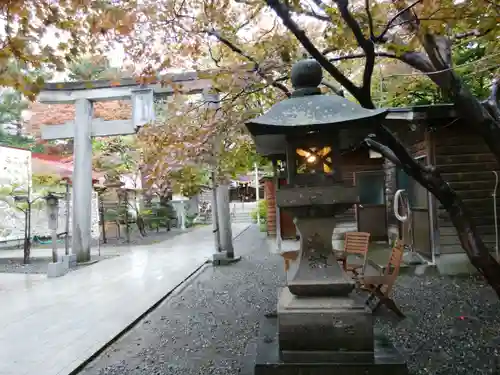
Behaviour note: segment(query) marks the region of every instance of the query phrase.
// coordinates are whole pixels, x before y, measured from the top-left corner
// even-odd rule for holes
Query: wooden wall
[[[498,169],[498,165],[482,139],[468,131],[465,125],[452,124],[453,126],[438,129],[432,136],[436,166],[444,178],[461,197],[471,213],[481,235],[487,245],[494,249],[495,243],[494,213],[492,193],[495,185],[495,177],[492,171]],[[462,252],[456,232],[445,210],[438,206],[437,214],[439,229],[439,245],[441,254]]]
[[[354,185],[354,176],[356,172],[369,171],[375,171],[382,170],[384,158],[380,158],[370,159],[368,151],[362,149],[357,151],[348,153],[343,156],[341,160],[343,167],[341,170],[343,179],[346,184]],[[356,212],[355,207],[353,207],[344,213],[337,216],[338,220],[338,223],[347,224],[347,223],[352,224],[353,227],[357,227]],[[342,233],[335,238],[343,238]]]

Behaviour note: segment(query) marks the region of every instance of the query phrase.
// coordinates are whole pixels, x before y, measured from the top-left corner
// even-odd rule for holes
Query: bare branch
[[[370,36],[370,40],[375,41],[374,28],[374,24],[373,19],[370,8],[370,4],[369,0],[365,0],[365,10],[367,14],[368,20],[369,30]]]
[[[416,1],[406,7],[403,8],[398,11],[398,13],[391,18],[382,32],[376,39],[378,41],[383,41],[386,34],[392,26],[393,23],[400,17],[404,15],[409,14],[407,12],[422,1],[423,0],[416,0]],[[405,22],[410,22],[406,20],[405,20]]]
[[[342,17],[348,26],[352,31],[359,46],[362,48],[366,55],[365,66],[363,74],[362,94],[365,96],[363,105],[365,106],[374,107],[373,103],[367,103],[372,102],[371,97],[371,83],[375,62],[375,47],[373,41],[365,37],[359,23],[354,18],[348,8],[348,0],[335,0],[336,3]]]
[[[367,54],[363,53],[354,53],[356,54],[352,54],[334,57],[335,58],[330,58],[329,61],[332,62],[361,58],[365,58]],[[396,54],[385,52],[375,52],[375,56],[377,57],[398,59],[399,58]]]
[[[459,40],[471,37],[481,37],[486,35],[495,29],[493,28],[489,28],[481,31],[476,29],[470,31],[457,34],[452,37],[452,40]]]
[[[344,93],[343,90],[338,88],[332,84],[324,80],[321,83],[325,86],[331,90],[337,95],[344,97]]]
[[[361,97],[361,90],[353,83],[321,53],[307,36],[306,34],[291,17],[289,8],[278,0],[266,0],[267,3],[281,19],[283,23],[295,36],[310,55],[319,62],[324,69],[336,80],[352,94],[357,99]]]
[[[286,95],[290,98],[290,92],[286,86],[276,81],[271,80],[267,76],[262,70],[258,61],[244,51],[226,38],[224,37],[218,32],[214,30],[205,30],[206,33],[217,38],[218,40],[229,48],[234,52],[237,53],[248,60],[254,64],[254,69],[257,74],[262,78],[270,85],[282,91]]]
[[[324,15],[320,14],[317,13],[312,10],[297,9],[293,8],[292,11],[295,13],[317,19],[317,20],[325,22],[330,22],[333,20],[328,15]]]

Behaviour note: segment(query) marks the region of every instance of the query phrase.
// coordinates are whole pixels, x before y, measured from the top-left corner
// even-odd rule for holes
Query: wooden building
[[[494,171],[498,171],[499,166],[482,139],[469,128],[465,119],[457,118],[451,104],[390,109],[385,123],[409,149],[414,158],[427,165],[435,165],[443,176],[462,198],[470,211],[484,241],[493,250],[496,244],[493,196],[495,188],[495,176]],[[393,204],[394,195],[398,189],[404,189],[408,195],[413,216],[412,227],[414,235],[414,245],[417,251],[430,261],[437,261],[447,255],[464,254],[456,232],[446,212],[435,198],[424,188],[401,170],[377,154],[364,149],[345,154],[343,179],[360,186],[360,198],[361,204],[354,207],[339,218],[339,224],[355,230],[371,232],[373,241],[390,241],[396,238],[404,238],[408,232],[408,228],[398,221],[394,215]],[[282,238],[290,238],[294,230],[285,219],[281,219]],[[266,189],[266,196],[271,196],[272,189],[269,185]],[[280,187],[285,183],[284,174],[280,179]],[[276,234],[276,228],[269,233]]]

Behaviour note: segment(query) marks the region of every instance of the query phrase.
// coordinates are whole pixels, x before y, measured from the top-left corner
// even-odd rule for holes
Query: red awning
[[[54,155],[50,155],[38,153],[32,153],[32,173],[37,174],[50,174],[59,176],[63,179],[71,180],[72,175],[73,171],[73,164],[72,157],[63,157]],[[93,181],[97,181],[103,174],[93,171],[92,176]]]

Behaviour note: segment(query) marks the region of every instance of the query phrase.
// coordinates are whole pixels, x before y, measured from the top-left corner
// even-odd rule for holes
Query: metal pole
[[[220,242],[220,237],[218,221],[217,187],[215,170],[213,170],[211,175],[212,181],[212,224],[214,236],[215,244],[215,251],[220,253],[221,249]]]
[[[102,197],[102,193],[99,193],[98,195],[100,210],[100,218],[103,236],[103,241],[106,245],[107,241],[106,232],[104,216],[104,206]]]
[[[260,195],[259,188],[259,179],[257,163],[254,163],[255,178],[256,194],[257,213],[257,224],[260,225],[260,218],[259,201],[260,197],[258,196]]]
[[[125,190],[124,198],[125,202],[125,217],[126,233],[126,237],[127,243],[130,243],[130,233],[129,224],[128,205],[128,192],[129,191]]]
[[[66,213],[65,224],[65,233],[66,231],[65,240],[65,255],[69,255],[69,228],[70,208],[70,190],[69,181],[67,181],[66,184],[66,191],[65,202],[66,206],[65,209]]]

